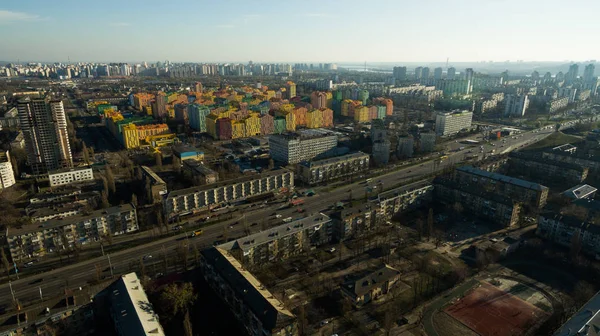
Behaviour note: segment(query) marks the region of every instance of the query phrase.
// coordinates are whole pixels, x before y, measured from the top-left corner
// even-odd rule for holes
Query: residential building
[[[206,116],[210,115],[210,110],[207,106],[203,105],[195,104],[188,104],[188,110],[189,126],[194,130],[200,132],[207,132],[206,120]]]
[[[381,140],[377,140],[373,141],[372,150],[372,154],[374,162],[379,165],[386,165],[389,161],[390,154],[391,148],[391,142],[387,139],[383,139]]]
[[[549,190],[546,186],[519,179],[504,175],[489,172],[469,166],[463,166],[456,169],[455,174],[455,181],[463,185],[476,185],[484,189],[506,197],[510,197],[512,200],[528,204],[536,208],[542,208],[546,203]]]
[[[137,216],[135,207],[130,204],[126,204],[60,219],[47,220],[42,226],[37,223],[23,226],[19,228],[9,228],[6,232],[6,238],[13,260],[18,261],[55,252],[59,249],[71,248],[76,245],[96,242],[107,235],[118,235],[133,232],[138,230]]]
[[[150,168],[146,166],[141,166],[142,180],[145,186],[148,201],[153,204],[160,203],[168,192],[167,185],[165,181],[161,178]]]
[[[451,80],[455,79],[456,71],[457,70],[453,67],[449,67],[447,70],[447,74],[446,78],[450,80]]]
[[[416,67],[414,71],[414,79],[416,80],[420,80],[422,78],[422,74],[423,68],[421,67]]]
[[[19,121],[18,111],[16,107],[13,107],[4,114],[4,116],[0,117],[0,129],[17,128],[20,126],[20,119]]]
[[[337,146],[337,136],[333,133],[324,129],[312,129],[310,130],[303,130],[298,132],[279,135],[274,135],[269,138],[270,155],[273,160],[287,164],[294,164],[303,161],[308,161],[323,155]]]
[[[90,181],[94,180],[92,168],[69,168],[65,169],[49,172],[49,181],[51,187],[59,186],[84,181]]]
[[[529,95],[521,95],[509,94],[505,96],[504,102],[505,106],[504,112],[504,116],[520,117],[524,116],[529,105]]]
[[[117,336],[164,336],[165,334],[160,322],[159,317],[154,311],[152,306],[145,292],[142,282],[134,272],[123,275],[105,290],[105,295],[108,302],[102,306],[110,308],[110,313]]]
[[[385,222],[385,216],[381,213],[381,209],[372,205],[371,203],[365,203],[348,208],[345,208],[334,212],[330,215],[333,221],[333,232],[334,240],[338,241],[344,241],[361,235],[362,234],[382,226]]]
[[[571,216],[563,215],[553,212],[544,212],[538,218],[538,225],[536,233],[541,237],[548,239],[560,245],[567,247],[571,247],[574,239],[577,239],[581,245],[581,251],[586,254],[593,256],[600,256],[600,224],[590,222]]]
[[[594,198],[598,189],[594,187],[587,184],[582,184],[573,187],[567,190],[562,193],[565,197],[572,199],[570,200],[590,199],[590,200]]]
[[[589,168],[577,164],[559,161],[541,157],[536,155],[532,155],[522,152],[511,152],[509,155],[509,166],[512,171],[528,178],[535,180],[549,182],[565,182],[571,184],[577,184],[582,182],[588,177]]]
[[[314,109],[327,108],[327,96],[325,92],[315,91],[311,93],[311,104]]]
[[[165,214],[170,218],[208,209],[224,204],[240,201],[253,196],[293,189],[294,185],[294,176],[293,172],[281,169],[282,170],[269,171],[259,175],[251,175],[231,180],[219,182],[208,185],[172,191],[168,194],[164,202]]]
[[[471,92],[472,83],[470,81],[457,79],[442,79],[435,82],[435,89],[443,91],[443,95],[448,97],[457,96],[465,96],[470,94]]]
[[[192,159],[184,160],[182,170],[184,177],[188,178],[197,182],[197,184],[203,185],[208,184],[214,183],[218,181],[218,173],[207,167],[200,162],[196,160]]]
[[[181,162],[191,159],[200,161],[204,160],[204,152],[200,151],[197,149],[193,147],[189,146],[185,146],[181,145],[183,146],[174,146],[172,149],[173,151],[173,155],[178,158]]]
[[[391,220],[395,215],[404,211],[414,209],[425,205],[432,201],[433,187],[429,181],[420,181],[415,183],[382,192],[378,196],[378,200],[382,215],[388,220]]]
[[[597,335],[600,328],[600,314],[598,313],[600,310],[600,292],[598,292],[553,334],[553,336],[580,336],[587,335],[592,336],[595,334]]]
[[[442,79],[443,69],[440,67],[436,67],[433,74],[434,80],[438,80]]]
[[[230,308],[236,318],[245,328],[245,334],[252,336],[262,336],[266,335],[279,336],[299,336],[297,317],[286,308],[283,303],[279,300],[235,258],[226,249],[219,247],[212,247],[201,251],[200,269],[207,283]]]
[[[24,136],[27,152],[27,160],[32,169],[34,174],[37,175],[61,168],[69,168],[73,166],[73,161],[67,131],[67,121],[62,101],[43,98],[27,98],[19,100],[17,108],[21,127]]]
[[[414,150],[414,139],[411,135],[407,136],[398,137],[397,146],[397,154],[399,158],[409,158],[413,156]]]
[[[222,244],[216,247],[226,250],[234,256],[244,266],[249,267],[270,262],[278,262],[301,254],[312,247],[324,245],[330,243],[333,239],[333,222],[329,217],[321,213],[310,216],[287,223]]]
[[[558,97],[561,98],[565,97],[568,98],[568,102],[573,104],[576,100],[578,89],[570,86],[568,87],[560,87],[558,91]]]
[[[419,151],[422,153],[432,152],[435,150],[437,135],[433,132],[423,132],[425,133],[420,133],[419,146]]]
[[[501,194],[488,191],[475,183],[463,183],[449,179],[441,178],[434,179],[434,190],[436,200],[444,204],[451,206],[458,203],[469,213],[497,224],[502,227],[512,227],[518,223],[522,205],[509,197]]]
[[[359,174],[369,170],[370,155],[360,152],[340,156],[326,159],[300,162],[297,166],[296,172],[299,179],[308,184],[315,184],[322,183],[348,176]]]
[[[405,81],[406,79],[407,68],[404,66],[400,67],[394,67],[393,70],[393,76],[396,80],[397,81]]]
[[[0,190],[8,188],[14,185],[16,182],[12,165],[9,151],[0,151]]]
[[[373,98],[373,104],[379,106],[385,106],[385,116],[392,116],[393,114],[393,100],[388,98],[377,97],[379,98]],[[385,118],[378,117],[378,119],[383,119]]]
[[[556,112],[559,110],[564,108],[568,106],[569,102],[569,98],[567,97],[563,97],[561,98],[557,98],[552,100],[548,102],[548,110],[551,114]]]
[[[359,308],[375,300],[388,294],[395,285],[400,282],[400,271],[386,264],[375,269],[366,270],[357,274],[351,275],[351,279],[344,282],[340,287],[342,295],[350,300],[355,307]]]
[[[436,116],[436,125],[435,123],[436,134],[439,136],[446,136],[455,134],[464,129],[470,129],[472,120],[473,113],[469,111],[462,111],[456,110],[451,112],[438,112]]]

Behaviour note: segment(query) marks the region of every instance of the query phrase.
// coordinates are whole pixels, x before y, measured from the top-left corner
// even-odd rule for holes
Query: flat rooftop
[[[218,182],[206,185],[171,191],[168,195],[168,198],[178,197],[180,196],[187,195],[207,190],[218,188],[225,186],[265,178],[276,176],[279,176],[293,172],[283,169],[278,169],[264,172],[260,174],[244,176],[239,178],[228,180]]]
[[[572,170],[576,170],[577,171],[582,172],[586,170],[586,168],[578,164],[561,161],[555,160],[549,158],[545,158],[534,155],[530,155],[522,152],[510,152],[509,157],[535,162],[542,164],[550,165]]]
[[[61,227],[65,225],[74,224],[89,219],[100,217],[104,215],[110,215],[133,210],[136,208],[131,204],[124,204],[122,205],[116,206],[105,209],[96,210],[88,214],[81,214],[67,217],[63,219],[54,219],[41,223],[26,225],[13,229],[7,229],[7,236],[13,236],[26,234],[43,230]]]
[[[597,191],[597,188],[594,187],[586,184],[581,184],[583,185],[578,185],[567,190],[563,192],[564,195],[570,198],[575,199],[581,199],[586,198]]]
[[[403,186],[380,193],[378,197],[380,202],[385,200],[392,199],[412,191],[421,189],[433,186],[430,180],[423,180]]]
[[[54,170],[47,173],[50,175],[57,174],[59,173],[72,172],[88,170],[92,170],[92,168],[90,167],[78,167],[74,168],[65,168]]]
[[[265,329],[273,329],[279,325],[284,325],[291,322],[295,317],[272,293],[267,290],[265,286],[248,271],[225,249],[219,247],[212,247],[201,252],[206,262],[213,266],[217,272],[229,285],[236,293],[236,297],[241,298],[244,302],[262,323]]]
[[[584,335],[595,336],[600,335],[600,292],[599,292],[593,297],[561,327],[552,336],[563,336]]]
[[[141,167],[145,174],[146,174],[151,177],[152,181],[153,179],[153,184],[164,184],[166,185],[165,181],[161,178],[150,168],[146,166],[141,166]]]
[[[323,214],[317,214],[287,223],[250,235],[217,246],[222,249],[229,250],[236,248],[247,251],[264,244],[299,232],[311,227],[332,221],[329,217]]]
[[[539,191],[548,190],[548,187],[535,183],[504,175],[490,172],[469,166],[458,167],[456,170],[462,172],[468,173],[497,181],[506,183],[529,189]]]
[[[339,156],[325,159],[310,161],[304,161],[298,164],[308,167],[313,167],[327,165],[345,161],[353,159],[364,158],[369,158],[369,154],[361,152],[358,152]]]

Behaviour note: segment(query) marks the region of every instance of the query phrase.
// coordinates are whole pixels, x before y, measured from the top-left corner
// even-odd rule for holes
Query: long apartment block
[[[15,261],[55,252],[59,249],[64,249],[79,244],[83,245],[97,241],[107,235],[117,235],[138,231],[138,224],[136,210],[132,204],[126,204],[105,209],[94,211],[88,214],[82,214],[59,219],[50,220],[41,224],[37,223],[14,229],[12,228],[7,229],[6,236],[12,258]]]
[[[272,159],[276,161],[288,164],[293,164],[313,159],[326,154],[337,146],[338,139],[334,132],[322,129],[311,129],[288,134],[274,135],[269,137],[270,154]]]
[[[456,169],[455,174],[455,181],[464,185],[475,185],[500,195],[508,197],[514,200],[528,204],[537,208],[541,208],[546,204],[549,188],[540,184],[527,181],[500,174],[494,173],[468,166],[464,166]]]
[[[369,155],[361,152],[359,152],[326,159],[313,161],[304,161],[297,165],[297,173],[299,177],[304,183],[311,184],[321,183],[364,172],[368,170],[370,157]]]
[[[381,212],[386,218],[388,220],[392,218],[395,215],[403,211],[415,208],[431,201],[433,192],[433,187],[430,181],[426,180],[418,182],[386,191],[379,194],[378,199]]]
[[[213,184],[190,188],[173,191],[168,194],[164,202],[165,214],[171,218],[176,216],[185,215],[197,211],[201,211],[227,203],[240,201],[252,196],[262,195],[271,192],[275,192],[289,190],[294,187],[294,176],[293,172],[282,169],[273,171],[266,172],[259,175],[253,175],[231,180],[219,182]]]

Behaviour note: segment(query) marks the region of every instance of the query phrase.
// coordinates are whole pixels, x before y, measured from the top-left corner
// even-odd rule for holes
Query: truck
[[[197,230],[196,230],[190,233],[190,237],[195,237],[203,234],[203,230],[199,229]]]
[[[293,199],[290,203],[292,206],[296,206],[304,204],[304,199],[300,198],[295,198],[297,199]]]
[[[292,221],[293,218],[292,217],[288,217],[284,219],[283,220],[284,223],[288,223]]]

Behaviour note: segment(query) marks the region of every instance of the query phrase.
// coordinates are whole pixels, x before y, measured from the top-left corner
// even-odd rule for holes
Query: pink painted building
[[[274,132],[274,117],[268,113],[263,115],[259,116],[260,120],[261,135],[266,135],[275,133]]]

